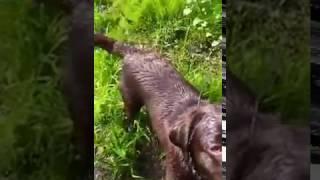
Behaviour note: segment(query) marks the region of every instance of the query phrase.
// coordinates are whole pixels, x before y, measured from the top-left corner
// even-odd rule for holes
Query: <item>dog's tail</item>
[[[121,55],[119,56],[124,56],[129,53],[137,50],[135,47],[124,44],[125,43],[118,42],[115,40],[111,38],[105,36],[101,34],[94,34],[94,45],[106,50],[107,51],[112,54]]]

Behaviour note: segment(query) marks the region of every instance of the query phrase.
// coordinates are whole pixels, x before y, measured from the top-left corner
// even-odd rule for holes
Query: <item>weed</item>
[[[272,112],[276,111],[281,113],[288,123],[308,124],[309,105],[310,79],[309,58],[309,35],[308,17],[309,7],[308,3],[304,2],[274,1],[257,1],[255,2],[243,1],[228,3],[227,30],[227,44],[228,64],[233,71],[246,82],[257,94],[260,101],[260,107],[263,111]],[[305,119],[304,121],[300,121],[292,120],[292,118]]]
[[[60,91],[60,65],[62,57],[62,48],[66,38],[66,20],[62,15],[58,15],[54,13],[49,13],[51,7],[41,3],[37,4],[31,4],[30,1],[24,1],[24,3],[19,5],[12,2],[9,7],[10,12],[3,11],[8,17],[0,19],[9,19],[8,24],[3,26],[8,36],[5,39],[6,50],[4,59],[0,63],[1,70],[0,77],[0,142],[2,147],[0,151],[1,162],[0,163],[0,179],[47,179],[51,180],[60,179],[64,179],[69,160],[72,158],[71,153],[70,140],[71,124],[63,96]]]

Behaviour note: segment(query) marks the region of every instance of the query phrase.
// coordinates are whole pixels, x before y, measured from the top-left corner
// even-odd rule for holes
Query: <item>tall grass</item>
[[[183,75],[201,91],[202,95],[206,97],[213,102],[220,102],[222,92],[221,76],[221,57],[219,45],[221,38],[221,2],[214,0],[175,0],[171,1],[161,0],[135,0],[131,1],[127,0],[95,0],[95,31],[105,33],[118,40],[139,43],[161,50],[162,53],[167,55],[171,58],[172,62]],[[149,166],[149,162],[140,162],[138,158],[147,153],[138,147],[144,147],[151,146],[151,149],[159,149],[154,144],[155,138],[149,128],[148,118],[145,112],[135,119],[133,131],[128,133],[124,121],[123,104],[118,87],[119,81],[119,73],[121,69],[121,59],[106,52],[100,49],[95,49],[95,99],[94,103],[95,125],[95,166],[103,174],[104,179],[133,179],[138,178],[147,179],[152,177],[143,177],[144,171],[136,167]],[[154,154],[161,160],[161,153],[150,150]],[[152,178],[157,179],[156,174]]]
[[[227,44],[228,64],[233,71],[247,82],[250,87],[257,93],[260,101],[260,108],[264,111],[281,113],[285,122],[289,123],[308,124],[310,81],[309,56],[309,6],[307,2],[298,1],[294,2],[288,1],[261,1],[259,0],[254,2],[243,0],[228,3],[227,32]],[[296,119],[304,119],[303,121]]]
[[[2,148],[0,148],[0,179],[47,179],[51,180],[64,179],[68,165],[68,161],[71,159],[70,142],[69,137],[71,129],[71,123],[66,108],[63,97],[60,91],[60,65],[62,57],[62,50],[63,44],[66,39],[66,19],[61,15],[48,12],[53,12],[52,7],[44,4],[32,4],[31,1],[24,1],[19,3],[12,2],[8,3],[6,7],[1,6],[1,13],[6,16],[0,19],[7,20],[5,25],[2,24],[0,29],[7,33],[2,44],[6,45],[5,52],[1,52],[3,58],[0,62],[1,71],[0,76],[0,143]]]

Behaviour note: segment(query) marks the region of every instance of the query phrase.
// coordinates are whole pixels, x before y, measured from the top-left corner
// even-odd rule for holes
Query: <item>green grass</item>
[[[27,180],[36,179],[43,179],[53,180],[64,179],[69,161],[72,157],[70,143],[71,123],[64,100],[60,90],[61,64],[63,51],[62,47],[66,39],[66,19],[51,6],[46,4],[31,6],[30,1],[24,1],[19,3],[15,0],[10,3],[0,3],[1,12],[1,20],[5,20],[5,24],[1,24],[1,31],[5,33],[0,37],[4,49],[1,53],[0,70],[0,143],[2,148],[0,150],[0,179],[23,179]]]
[[[310,73],[309,30],[309,6],[308,2],[296,1],[265,1],[259,0],[254,2],[242,0],[228,3],[227,11],[228,15],[227,20],[227,52],[228,66],[254,90],[258,96],[261,110],[269,112],[279,112],[282,116],[284,122],[288,123],[309,125],[309,121]]]
[[[144,44],[151,47],[161,50],[162,53],[168,55],[177,69],[212,102],[219,102],[222,96],[221,67],[221,56],[220,49],[218,45],[221,38],[221,2],[214,0],[193,1],[175,0],[169,2],[162,0],[144,0],[140,1],[136,0],[129,1],[123,0],[109,1],[111,0],[95,0],[95,32],[104,32],[115,39]],[[119,73],[121,69],[121,60],[117,57],[110,55],[103,50],[97,48],[95,51],[94,73],[95,81],[94,113],[95,119],[95,167],[104,173],[105,179],[124,179],[145,178],[139,176],[143,173],[136,168],[134,168],[142,164],[138,160],[143,153],[137,146],[142,144],[145,146],[152,144],[155,138],[148,127],[148,119],[145,112],[135,119],[135,129],[129,133],[126,132],[124,122],[123,104],[119,90]]]

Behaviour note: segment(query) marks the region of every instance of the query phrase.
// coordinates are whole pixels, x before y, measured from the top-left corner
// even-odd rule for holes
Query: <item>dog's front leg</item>
[[[134,93],[134,89],[128,87],[124,78],[122,78],[120,85],[120,89],[124,105],[124,109],[126,117],[125,118],[125,125],[127,130],[130,131],[133,129],[133,124],[134,118],[140,110],[142,106],[142,104],[140,100],[136,94]]]

